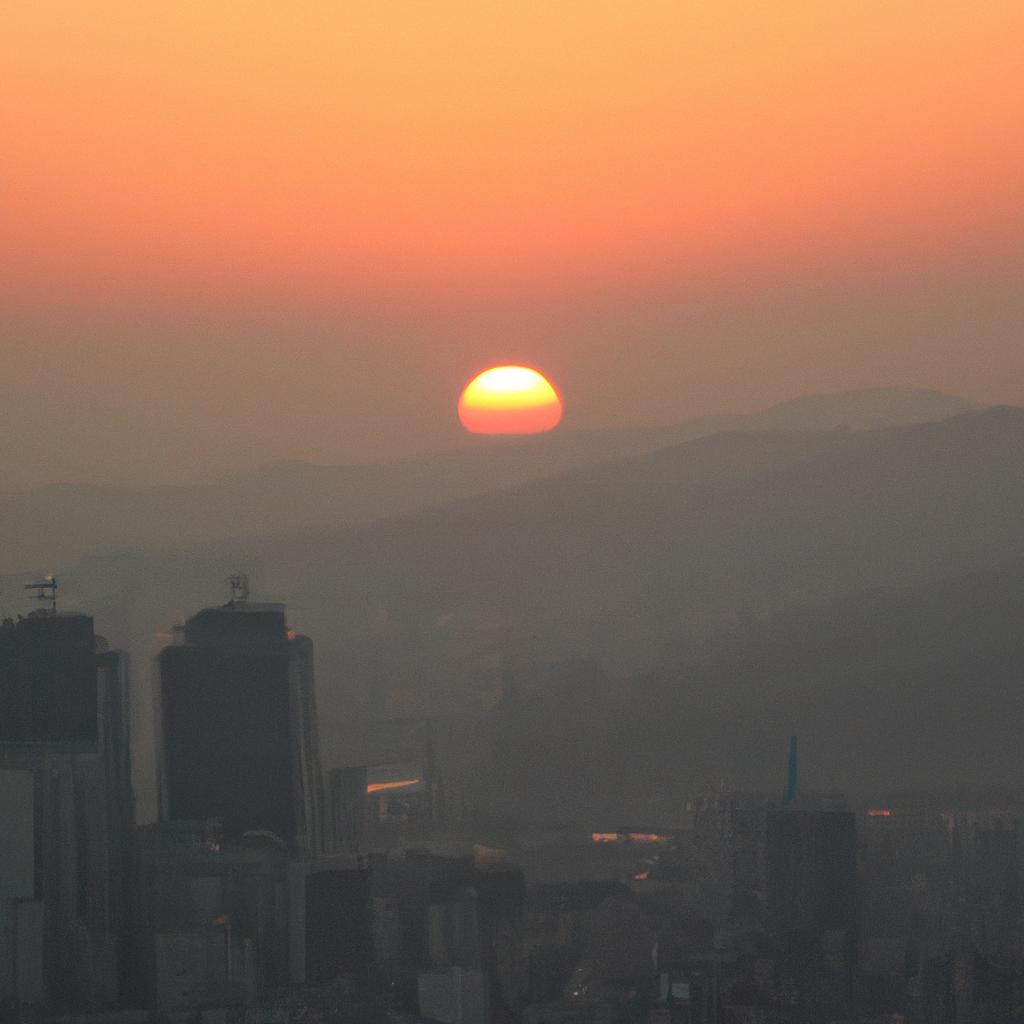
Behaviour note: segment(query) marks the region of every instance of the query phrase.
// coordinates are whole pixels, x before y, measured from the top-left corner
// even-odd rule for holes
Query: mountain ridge
[[[512,658],[543,665],[584,657],[610,680],[711,658],[745,629],[791,608],[814,608],[878,586],[905,589],[970,572],[989,571],[1024,556],[1024,408],[998,407],[931,422],[869,431],[723,432],[639,456],[629,456],[371,523],[318,526],[185,550],[97,550],[60,569],[60,607],[94,613],[100,631],[144,665],[168,640],[172,623],[227,598],[223,582],[232,572],[249,571],[255,598],[285,601],[291,626],[313,638],[317,650],[318,701],[326,764],[338,762],[343,723],[368,718],[486,713],[501,697],[503,668]],[[138,737],[147,736],[146,674],[137,679]],[[20,593],[20,578],[3,580]]]
[[[560,431],[518,438],[467,437],[466,446],[446,453],[393,464],[319,466],[300,460],[286,460],[212,478],[198,484],[137,487],[90,484],[52,484],[28,491],[0,494],[0,519],[7,527],[0,572],[48,571],[101,547],[183,548],[320,524],[372,521],[474,495],[481,494],[615,458],[646,453],[724,430],[821,430],[845,424],[856,430],[937,419],[980,408],[977,402],[923,390],[871,389],[794,399],[751,415],[705,417],[670,426],[587,431]]]

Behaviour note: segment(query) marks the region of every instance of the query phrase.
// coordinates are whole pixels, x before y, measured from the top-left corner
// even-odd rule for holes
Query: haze
[[[353,1024],[707,1024],[711,1021],[1024,1021],[1024,77],[1022,0],[174,0],[0,0],[0,1017],[52,1021],[347,1021]]]
[[[58,481],[177,482],[290,457],[330,464],[400,458],[462,444],[455,401],[473,374],[495,363],[535,364],[560,384],[567,428],[665,424],[708,413],[747,413],[807,393],[885,386],[938,389],[985,402],[1023,403],[1024,117],[1024,10],[1019,3],[691,4],[644,2],[419,5],[381,0],[334,3],[6,3],[0,53],[0,297],[0,454],[6,491]]]

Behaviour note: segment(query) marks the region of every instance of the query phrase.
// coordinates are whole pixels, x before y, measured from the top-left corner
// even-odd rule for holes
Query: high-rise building
[[[50,1012],[105,1010],[132,997],[133,954],[131,888],[135,873],[133,800],[130,769],[128,662],[124,653],[109,650],[87,614],[57,614],[54,606],[0,625],[0,1004],[32,1003]]]
[[[288,629],[283,605],[251,603],[236,598],[223,607],[204,609],[188,620],[180,634],[180,643],[165,648],[159,655],[160,691],[160,785],[161,815],[165,820],[213,823],[227,844],[238,844],[246,832],[269,832],[281,839],[295,856],[317,856],[325,851],[323,782],[318,748],[312,642]]]
[[[793,976],[799,990],[814,991],[832,1005],[830,1011],[849,1003],[858,942],[857,837],[855,814],[850,811],[827,806],[827,802],[798,797],[785,808],[769,812],[767,823],[767,845],[768,920],[782,968]],[[817,974],[813,983],[809,974]]]
[[[767,844],[769,896],[771,914],[778,929],[784,932],[854,931],[857,923],[857,868],[855,815],[851,811],[785,809],[769,813]]]
[[[98,736],[98,694],[96,680],[96,649],[93,620],[87,615],[37,615],[5,622],[0,643],[0,705],[4,709],[0,721],[0,742],[73,742],[96,743]]]

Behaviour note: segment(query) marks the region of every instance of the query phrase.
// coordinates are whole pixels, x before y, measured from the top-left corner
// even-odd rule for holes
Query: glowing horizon
[[[0,45],[0,334],[5,351],[0,442],[7,491],[61,481],[179,483],[289,457],[330,464],[403,459],[469,442],[452,408],[463,384],[489,362],[543,367],[571,399],[563,424],[573,430],[673,423],[696,416],[751,412],[800,395],[893,386],[947,391],[985,402],[1024,404],[1020,290],[1024,265],[1024,5],[1018,0],[868,0],[855,4],[564,0],[515,2],[369,0],[244,3],[240,0],[36,0],[5,5]],[[25,410],[47,407],[27,428]]]

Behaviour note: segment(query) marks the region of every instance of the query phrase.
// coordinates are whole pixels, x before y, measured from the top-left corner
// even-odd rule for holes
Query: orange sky
[[[294,432],[295,409],[283,398],[273,429],[288,429],[292,453],[336,462],[409,449],[434,414],[429,400],[405,423],[396,412],[419,381],[448,395],[490,362],[522,361],[551,370],[580,426],[641,419],[631,398],[665,377],[666,317],[691,355],[672,353],[680,373],[716,375],[693,390],[708,400],[652,398],[656,419],[748,406],[813,388],[887,383],[947,387],[961,377],[913,340],[924,321],[940,323],[943,291],[997,289],[1008,304],[1000,322],[1018,317],[1024,225],[1024,5],[1018,0],[860,0],[856,3],[750,0],[347,0],[343,2],[3,0],[0,23],[0,344],[44,347],[14,360],[2,397],[17,406],[44,385],[72,394],[61,368],[77,368],[83,429],[94,429],[110,399],[152,433],[175,429],[156,392],[167,379],[168,345],[186,351],[221,385],[236,379],[239,346],[256,350],[245,384],[259,394],[281,386],[297,402],[308,382],[287,374],[291,360],[329,372],[362,365],[361,389],[341,402],[352,443],[313,441]],[[761,391],[729,380],[729,369],[754,343],[721,326],[779,290],[797,290],[783,319],[838,316],[801,310],[799,290],[825,281],[840,309],[852,288],[867,288],[881,323],[896,279],[924,290],[896,315],[909,321],[895,366],[880,352],[876,326],[864,326],[859,357],[831,362],[818,373],[792,373],[793,347],[778,355]],[[997,327],[986,369],[965,385],[978,396],[1024,401],[1024,387],[1006,391],[1012,355]],[[280,456],[254,434],[211,467]],[[650,367],[625,384],[613,350],[626,339]],[[204,430],[218,428],[207,391],[181,382]],[[72,471],[52,454],[53,437],[34,459],[42,479]],[[162,457],[138,447],[131,474],[157,476]],[[723,296],[734,312],[716,321],[707,296]],[[110,476],[112,463],[97,456],[86,476]],[[28,482],[31,472],[10,469],[10,483]],[[609,380],[627,390],[607,405]],[[98,368],[121,383],[107,392]]]

